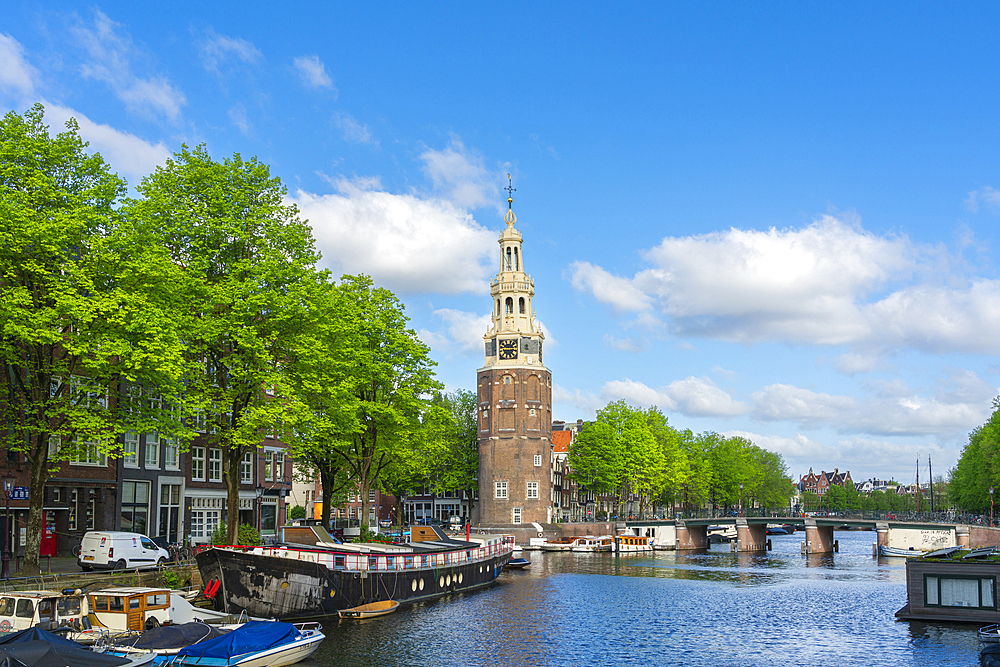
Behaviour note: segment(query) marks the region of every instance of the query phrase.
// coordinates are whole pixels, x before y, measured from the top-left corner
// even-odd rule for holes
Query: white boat
[[[574,543],[577,541],[577,537],[565,537],[555,540],[545,541],[540,546],[543,551],[551,552],[566,551],[571,551]]]
[[[623,534],[615,537],[613,543],[614,550],[619,553],[628,553],[653,552],[653,538]]]
[[[200,667],[281,667],[294,664],[306,659],[313,653],[325,637],[319,629],[319,623],[302,623],[294,625],[275,621],[254,621],[222,636],[180,649],[169,661],[169,665],[196,665]]]
[[[910,547],[907,549],[879,545],[879,555],[885,557],[899,557],[906,558],[921,557],[927,552]]]
[[[978,634],[980,641],[987,643],[1000,643],[1000,624],[995,624],[986,626],[979,629]]]
[[[599,537],[591,536],[586,536],[577,539],[572,545],[571,550],[574,552],[589,552],[593,553],[600,552],[611,552],[613,547],[613,538],[610,536],[603,536]]]
[[[0,594],[0,633],[8,633],[17,632],[35,626],[50,630],[65,626],[81,629],[87,618],[88,609],[86,596],[78,589],[66,589],[60,592],[44,590],[30,591],[11,591]],[[71,634],[70,639],[76,639]]]

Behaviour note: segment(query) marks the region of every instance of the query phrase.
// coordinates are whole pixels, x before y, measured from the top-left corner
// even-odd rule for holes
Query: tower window
[[[518,253],[518,249],[514,247],[514,269],[515,271],[519,271]]]
[[[506,270],[510,271],[511,269],[511,249],[509,246],[506,250]]]
[[[525,314],[525,301],[523,297],[519,297],[519,313],[521,314]]]
[[[496,314],[499,315],[500,313],[501,306],[500,305],[500,301],[501,300],[497,299],[496,306]]]
[[[505,301],[506,313],[509,314],[513,314],[513,301],[512,297],[507,297]]]

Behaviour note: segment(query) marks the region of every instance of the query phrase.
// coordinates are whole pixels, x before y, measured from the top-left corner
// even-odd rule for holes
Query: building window
[[[213,482],[220,482],[222,479],[221,471],[222,465],[222,453],[220,449],[209,449],[208,470],[208,481]]]
[[[495,498],[500,499],[505,499],[508,497],[507,490],[507,481],[495,481]]]
[[[205,447],[193,447],[191,451],[192,453],[192,480],[197,481],[205,481]]]
[[[284,481],[284,452],[275,452],[275,479],[278,481]]]
[[[527,484],[527,490],[526,497],[530,499],[537,499],[539,496],[539,483],[536,481],[528,481]]]
[[[79,440],[77,446],[78,450],[70,459],[71,464],[85,466],[106,466],[106,455],[99,450],[98,443],[84,440]],[[50,446],[52,441],[50,440]]]
[[[125,466],[132,467],[138,467],[138,456],[139,440],[138,433],[131,431],[127,431],[124,436],[124,454],[123,461]]]
[[[222,498],[193,498],[191,502],[192,509],[191,513],[190,534],[193,539],[200,540],[209,540],[219,525],[222,503]]]
[[[270,501],[266,501],[261,504],[261,534],[275,534],[276,530],[277,505],[275,499]]]
[[[149,491],[149,482],[122,481],[121,531],[134,532],[148,535]]]
[[[252,483],[252,462],[253,452],[246,452],[243,457],[240,464],[240,482],[247,484]]]
[[[542,455],[534,455],[534,466],[539,467],[542,465]]]
[[[164,448],[164,466],[166,469],[179,470],[179,450],[176,438],[163,436]]]
[[[77,530],[78,504],[78,490],[74,488],[70,492],[70,499],[68,523],[68,530]]]
[[[376,500],[376,491],[374,490],[370,490],[369,495],[369,502],[375,502]]]
[[[929,575],[924,575],[925,606],[944,607],[956,607],[990,609],[996,609],[995,590],[995,577],[952,577],[948,578]]]
[[[512,524],[522,524],[522,508],[518,507],[514,507],[512,510]]]
[[[159,469],[159,456],[160,452],[159,441],[159,437],[158,433],[150,433],[146,435],[145,454],[145,467],[149,469]]]
[[[506,314],[513,314],[513,300],[510,296],[505,299],[505,306]]]
[[[265,481],[273,481],[273,453],[270,451],[265,451],[265,462],[264,477]]]
[[[157,535],[166,537],[169,543],[178,541],[178,533],[180,510],[181,486],[165,484],[161,487],[160,502],[160,517]]]
[[[525,314],[525,301],[523,297],[519,298],[519,314]]]

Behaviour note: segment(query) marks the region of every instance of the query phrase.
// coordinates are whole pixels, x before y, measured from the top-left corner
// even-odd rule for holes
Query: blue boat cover
[[[52,644],[83,649],[83,646],[59,634],[49,632],[36,627],[31,627],[17,632],[9,633],[0,633],[0,644],[17,643],[31,641],[44,641]]]
[[[222,636],[185,647],[177,651],[177,656],[185,656],[227,659],[249,653],[261,651],[292,641],[298,636],[298,630],[291,624],[275,621],[251,621],[239,628]]]

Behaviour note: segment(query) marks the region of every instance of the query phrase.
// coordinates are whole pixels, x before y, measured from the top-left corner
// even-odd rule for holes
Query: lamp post
[[[12,472],[8,471],[3,480],[5,495],[5,527],[3,539],[3,545],[2,556],[0,556],[0,579],[6,580],[10,580],[10,562],[9,537],[11,533],[10,526],[10,499],[16,480]]]
[[[742,481],[740,484],[740,514],[741,518],[744,514],[743,505],[743,498],[744,484]]]
[[[994,523],[994,488],[991,486],[989,490],[991,502],[991,515],[990,526],[992,527]]]
[[[256,496],[257,505],[256,509],[257,519],[257,529],[259,535],[262,528],[261,512],[262,506],[262,497],[265,490],[263,486],[258,485],[255,490]]]

